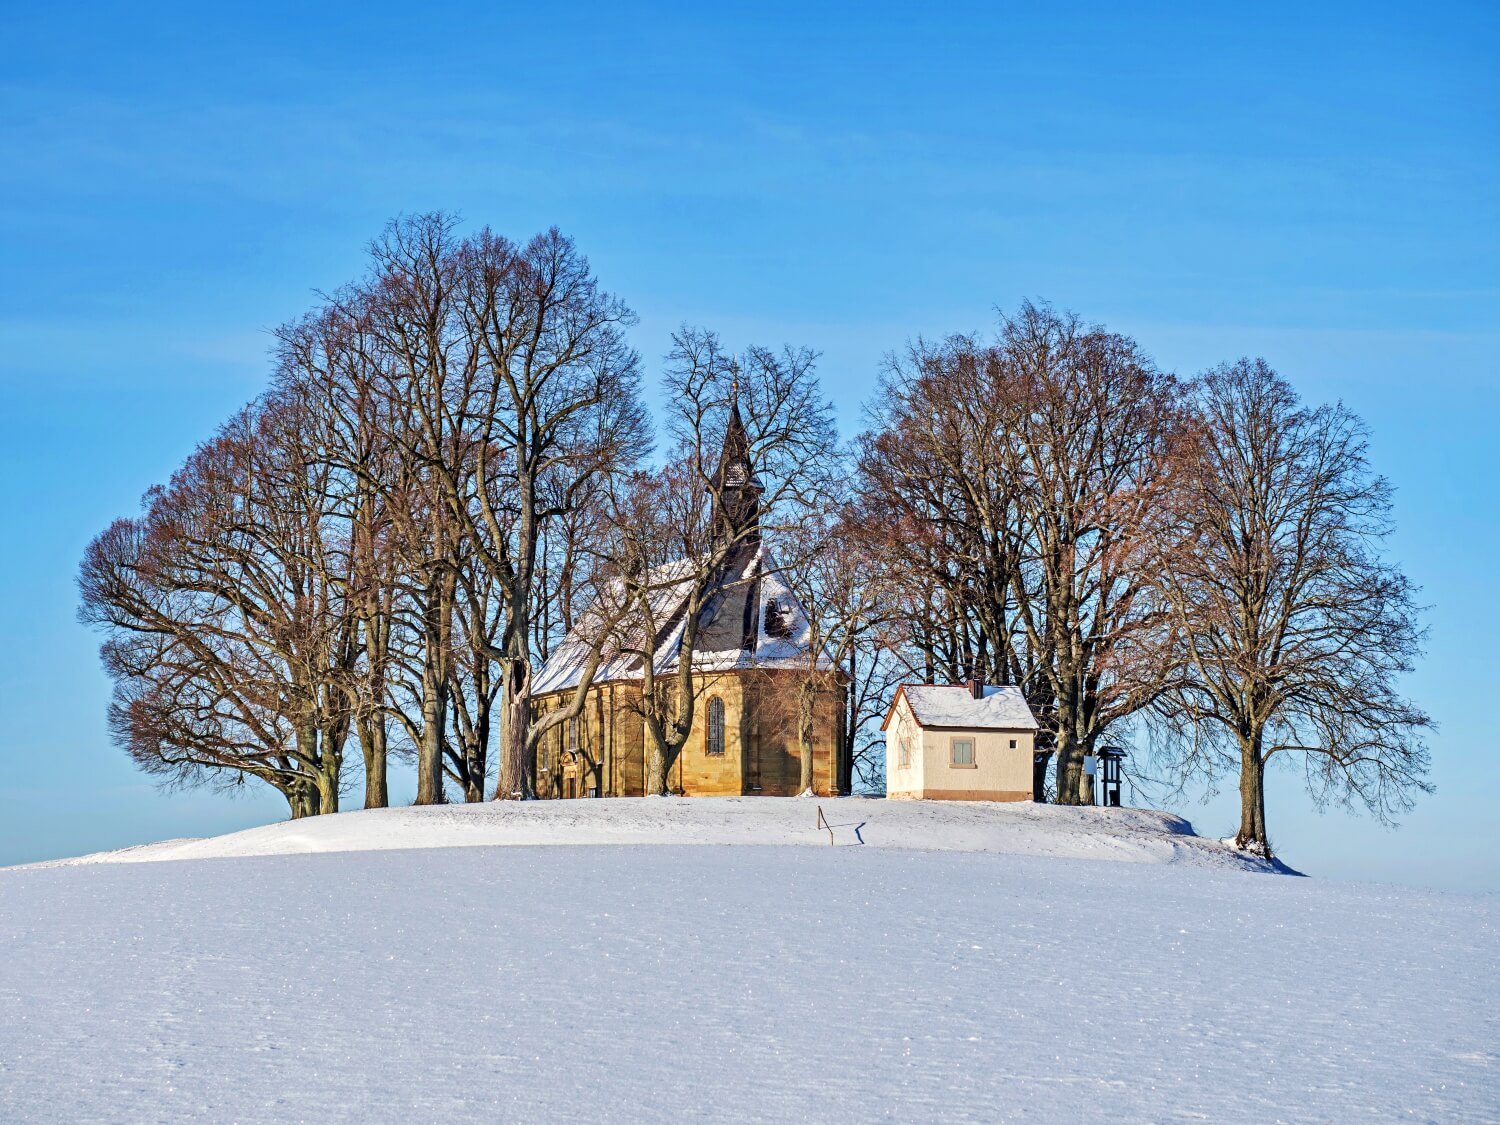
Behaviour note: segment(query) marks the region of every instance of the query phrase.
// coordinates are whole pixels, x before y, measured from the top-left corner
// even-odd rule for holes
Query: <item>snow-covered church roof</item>
[[[723,566],[699,615],[699,628],[693,659],[695,671],[724,672],[739,669],[832,669],[834,663],[821,647],[812,663],[812,630],[806,609],[786,581],[768,547],[758,539],[736,551]],[[652,572],[651,615],[657,625],[656,674],[676,670],[696,564],[688,560],[665,564]],[[576,688],[593,650],[593,642],[608,619],[605,607],[595,602],[549,658],[532,683],[534,695]],[[644,625],[637,615],[627,619],[604,641],[604,654],[592,680],[597,683],[641,680],[643,673]],[[601,601],[620,596],[617,585]]]
[[[987,685],[981,688],[981,698],[976,698],[968,685],[901,684],[898,688],[882,728],[886,730],[901,698],[905,698],[918,724],[924,727],[970,729],[1034,730],[1038,724],[1019,687],[1012,685]]]

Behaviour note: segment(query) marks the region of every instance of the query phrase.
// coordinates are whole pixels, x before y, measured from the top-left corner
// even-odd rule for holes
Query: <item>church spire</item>
[[[759,538],[759,507],[763,487],[754,470],[749,439],[739,408],[738,395],[738,367],[732,364],[730,408],[723,449],[715,479],[714,518],[715,533],[727,541],[742,540],[755,543]]]

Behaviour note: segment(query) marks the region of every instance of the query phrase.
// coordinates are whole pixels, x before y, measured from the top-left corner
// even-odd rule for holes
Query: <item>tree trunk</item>
[[[384,718],[361,720],[358,725],[358,734],[365,766],[365,808],[383,808],[388,806],[387,762],[388,758],[387,732]]]
[[[853,761],[855,740],[854,709],[854,692],[846,687],[840,697],[838,741],[839,748],[837,792],[841,796],[849,796],[852,792]]]
[[[657,733],[652,731],[648,725],[647,735],[646,774],[645,794],[649,796],[670,796],[667,778],[669,773],[668,753],[662,737]]]
[[[799,793],[808,794],[812,792],[814,783],[813,728],[814,711],[816,700],[815,688],[810,682],[804,681],[799,691],[798,733],[801,753],[799,787]]]
[[[318,774],[317,785],[317,813],[322,814],[338,813],[339,809],[339,776],[336,768],[326,768]]]
[[[422,716],[423,728],[418,748],[418,788],[416,802],[419,806],[445,803],[443,784],[443,752],[451,678],[449,672],[453,593],[457,575],[450,572],[438,575],[428,587],[423,626]]]
[[[465,803],[475,803],[484,801],[483,789],[485,769],[483,743],[477,733],[474,738],[465,748],[465,776],[464,797]]]
[[[435,675],[430,668],[424,671],[422,708],[423,728],[418,748],[418,785],[416,805],[444,804],[442,761],[444,724],[446,721],[447,677]]]
[[[506,661],[503,672],[502,714],[499,776],[495,799],[526,800],[535,798],[535,753],[528,737],[531,715],[529,675],[530,667],[528,659],[512,657]]]
[[[1270,859],[1273,855],[1266,832],[1264,789],[1264,761],[1261,755],[1261,733],[1245,733],[1240,736],[1241,764],[1240,788],[1241,802],[1241,823],[1235,842],[1236,847]]]
[[[484,784],[487,771],[488,748],[490,741],[491,711],[493,705],[482,687],[476,704],[477,710],[473,729],[465,748],[465,787],[464,798],[466,803],[475,803],[484,801]]]
[[[369,708],[356,722],[365,768],[364,808],[383,808],[389,805],[388,774],[388,733],[386,716],[378,710],[385,703],[386,689],[384,672],[389,640],[389,622],[387,616],[371,613],[363,619],[363,631],[368,674]]]
[[[338,811],[340,764],[338,754],[333,752],[328,739],[311,717],[299,720],[294,735],[298,750],[302,779],[298,789],[298,804],[293,809],[293,818]]]
[[[293,820],[305,818],[317,814],[317,804],[313,789],[308,782],[300,779],[290,789],[285,791]]]
[[[1078,678],[1075,673],[1076,664],[1070,659],[1063,662],[1057,677],[1059,690],[1055,701],[1056,743],[1056,803],[1063,805],[1082,805],[1082,772],[1085,743],[1078,738],[1080,707],[1078,695]]]
[[[658,712],[644,715],[645,769],[645,795],[672,796],[671,773],[677,763],[688,735],[678,727],[679,718],[673,718]]]
[[[671,773],[690,734],[694,707],[694,697],[691,679],[677,673],[670,687],[662,688],[650,674],[643,679],[641,709],[644,728],[645,756],[644,790],[646,795],[671,796]],[[689,664],[692,650],[688,641],[683,641],[684,649],[679,659]]]
[[[1056,753],[1056,803],[1064,805],[1082,805],[1082,774],[1084,746],[1074,738],[1071,730],[1063,729],[1058,731]]]

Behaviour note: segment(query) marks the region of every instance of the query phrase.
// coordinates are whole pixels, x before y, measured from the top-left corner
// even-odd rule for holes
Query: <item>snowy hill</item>
[[[1172,814],[1146,810],[1062,807],[1022,803],[890,801],[855,799],[758,798],[612,799],[393,808],[340,814],[271,825],[210,839],[168,841],[39,865],[154,861],[437,847],[612,844],[852,846],[1033,855],[1266,871],[1272,868],[1221,843],[1195,837],[1188,822]],[[832,827],[832,834],[817,826],[819,807]]]
[[[824,801],[840,847],[811,830],[816,802],[583,801],[347,814],[202,841],[156,845],[56,867],[0,870],[0,1121],[634,1121],[639,1120],[870,1121],[1496,1121],[1500,1097],[1494,898],[1279,877],[1239,869],[1232,853],[1153,813]],[[678,846],[526,846],[582,838]],[[1090,854],[1137,862],[1082,862]]]

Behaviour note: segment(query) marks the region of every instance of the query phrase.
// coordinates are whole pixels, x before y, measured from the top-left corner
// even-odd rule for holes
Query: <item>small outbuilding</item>
[[[1033,799],[1033,753],[1037,722],[1019,687],[972,682],[957,685],[903,684],[898,687],[881,729],[886,733],[886,785],[889,798],[968,800],[1024,801]]]

